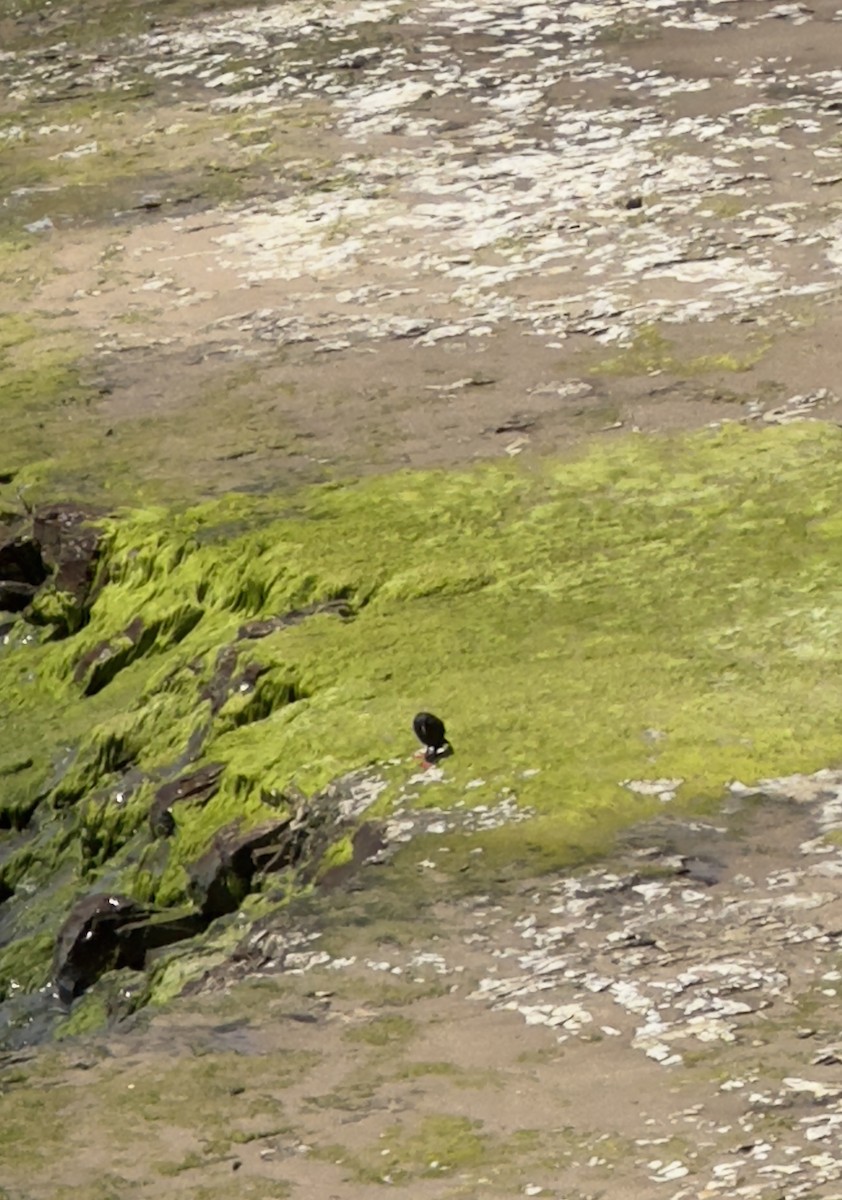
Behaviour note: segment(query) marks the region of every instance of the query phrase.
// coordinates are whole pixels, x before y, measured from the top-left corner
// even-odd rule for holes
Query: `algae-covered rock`
[[[319,879],[320,886],[324,889],[330,889],[341,886],[362,866],[371,862],[378,862],[388,843],[384,826],[378,822],[366,821],[356,830],[351,838],[336,844],[339,853],[326,857]]]
[[[346,621],[353,616],[353,609],[347,599],[338,598],[333,600],[312,604],[299,609],[294,609],[282,615],[270,617],[266,619],[249,621],[240,627],[237,633],[238,640],[249,639],[261,639],[281,630],[299,624],[308,617],[320,614],[335,615]]]
[[[96,513],[72,504],[60,503],[42,506],[35,511],[32,522],[32,535],[40,550],[42,560],[51,573],[55,589],[72,597],[81,610],[86,605],[94,580],[102,536],[102,532],[96,521]]]
[[[149,951],[195,935],[204,926],[201,918],[192,913],[171,914],[159,913],[120,894],[100,894],[86,896],[76,904],[60,932],[55,947],[53,966],[53,978],[60,999],[67,1005],[106,971],[125,967],[142,971]]]
[[[94,695],[111,682],[120,671],[155,648],[161,639],[180,641],[201,619],[203,612],[197,605],[178,604],[154,617],[135,615],[116,637],[98,642],[79,658],[74,670],[74,681],[81,686],[85,695]]]
[[[44,933],[29,937],[21,938],[0,951],[0,1000],[15,991],[31,991],[46,984],[49,977],[50,954],[52,947],[52,938]]]
[[[210,920],[236,910],[250,890],[253,878],[260,867],[278,869],[291,861],[294,841],[291,816],[262,824],[245,833],[241,833],[236,823],[219,831],[214,838],[211,848],[188,868],[190,878],[189,895],[205,918]]]
[[[398,833],[423,807],[436,829],[430,860],[455,878],[467,863],[473,880],[504,866],[527,872],[559,868],[606,848],[615,831],[666,803],[691,806],[721,795],[724,783],[811,768],[837,753],[842,609],[838,587],[840,462],[838,430],[806,426],[615,445],[561,464],[502,465],[464,472],[385,476],[285,497],[232,496],[185,511],[142,509],[108,522],[85,623],[64,639],[8,644],[0,657],[0,716],[13,752],[0,779],[0,812],[11,829],[0,867],[5,926],[14,940],[56,930],[82,888],[132,904],[118,928],[180,914],[192,899],[202,924],[235,908],[251,890],[275,895],[265,876],[280,870],[283,896],[342,878],[349,864],[377,855],[377,837],[356,833],[363,821],[390,817]],[[411,763],[411,714],[431,708],[445,716],[460,752],[420,782]],[[97,916],[95,970],[146,955],[115,926],[111,905]],[[85,911],[66,952],[67,991],[76,987]],[[630,780],[675,780],[669,792],[623,787]],[[329,782],[362,777],[378,786],[331,790]]]
[[[157,792],[149,813],[149,826],[153,837],[167,837],[175,831],[175,823],[171,811],[174,804],[179,802],[206,803],[218,790],[220,777],[224,769],[225,763],[210,763],[163,785]]]
[[[63,635],[83,624],[92,588],[101,539],[101,530],[93,521],[93,513],[70,504],[54,504],[38,508],[27,522],[17,522],[18,528],[0,544],[0,610],[17,612],[28,609],[27,617],[36,623],[51,625]],[[49,599],[42,599],[42,588],[49,583]]]

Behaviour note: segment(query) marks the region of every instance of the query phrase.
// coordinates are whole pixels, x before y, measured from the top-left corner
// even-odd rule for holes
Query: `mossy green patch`
[[[156,28],[162,20],[172,21],[192,15],[226,11],[232,7],[231,0],[153,0],[141,7],[116,7],[105,0],[83,3],[77,0],[46,12],[36,0],[15,0],[8,10],[17,19],[7,23],[8,49],[20,50],[34,47],[40,49],[48,37],[50,43],[67,42],[77,50],[96,45],[100,50],[105,40]]]
[[[451,1062],[435,1060],[431,1061],[412,1061],[397,1065],[390,1073],[389,1078],[395,1080],[410,1080],[426,1078],[431,1076],[446,1079],[452,1086],[462,1089],[503,1089],[506,1085],[506,1078],[503,1072],[493,1069],[471,1070],[460,1067]]]
[[[599,46],[621,46],[645,40],[650,41],[658,39],[663,35],[663,27],[653,21],[642,19],[637,21],[621,18],[610,23],[599,27],[594,36],[594,43]]]
[[[365,1024],[348,1029],[345,1035],[348,1041],[355,1042],[377,1047],[406,1045],[416,1033],[415,1022],[398,1015],[381,1016]]]
[[[53,938],[48,934],[37,934],[19,939],[0,951],[0,1000],[15,991],[31,991],[48,983],[53,945]]]
[[[768,340],[759,343],[747,352],[743,349],[741,353],[726,349],[720,352],[690,357],[681,354],[673,342],[654,326],[645,326],[638,331],[630,344],[619,352],[590,367],[590,373],[596,375],[631,375],[665,373],[683,378],[717,372],[743,372],[757,364],[768,349]],[[746,340],[744,334],[740,339],[743,348]]]
[[[350,1153],[338,1145],[317,1148],[318,1156],[340,1162],[359,1182],[399,1184],[420,1178],[431,1179],[456,1176],[463,1182],[489,1172],[499,1177],[509,1173],[518,1174],[523,1165],[522,1156],[532,1154],[542,1145],[542,1135],[537,1131],[523,1129],[505,1138],[496,1136],[485,1129],[482,1122],[460,1114],[438,1113],[421,1116],[416,1122],[398,1123],[386,1129],[376,1144],[359,1152]]]
[[[269,498],[234,496],[183,511],[147,509],[113,518],[105,532],[101,587],[86,626],[61,641],[8,647],[0,661],[0,718],[57,815],[2,867],[7,884],[44,885],[61,861],[93,879],[118,879],[140,899],[180,906],[187,896],[187,869],[224,824],[246,828],[283,815],[290,783],[310,793],[354,768],[381,775],[387,784],[373,811],[385,814],[394,802],[459,810],[453,831],[404,850],[395,867],[412,897],[419,853],[470,886],[482,887],[499,872],[555,868],[603,851],[617,828],[655,812],[660,803],[623,786],[633,779],[677,779],[678,806],[708,806],[728,782],[824,766],[840,755],[842,593],[838,586],[842,498],[839,430],[803,424],[759,433],[736,428],[681,439],[628,440],[564,463],[488,466],[467,472],[400,474]],[[152,848],[144,817],[153,785],[125,794],[126,778],[170,777],[189,743],[195,760],[223,763],[218,793],[206,804],[175,808],[175,835]],[[443,763],[443,779],[424,788],[410,782],[411,715],[422,708],[442,713],[457,753]],[[242,624],[341,596],[353,619],[320,613],[259,638],[237,636]],[[120,651],[92,691],[88,664],[104,645]],[[533,819],[509,825],[505,810],[513,804],[533,810]],[[481,804],[499,823],[484,815],[473,833],[469,810]],[[350,844],[339,839],[326,861],[347,859]],[[150,631],[133,642],[127,629]]]
[[[55,1032],[55,1039],[60,1041],[104,1028],[108,1022],[109,1012],[105,997],[97,993],[88,993],[74,1007],[73,1012],[58,1025]]]
[[[72,1112],[74,1089],[68,1085],[36,1086],[30,1084],[3,1097],[3,1118],[4,1140],[3,1155],[4,1169],[9,1170],[31,1167],[33,1162],[33,1149],[37,1147],[37,1158],[48,1156],[64,1143],[67,1120]]]
[[[79,347],[71,336],[48,335],[41,325],[21,317],[7,317],[0,322],[0,408],[4,429],[1,467],[4,472],[21,472],[18,482],[24,483],[44,472],[34,464],[47,462],[70,439],[80,438],[83,442],[89,437],[92,391],[83,381],[79,360]]]
[[[362,1078],[352,1083],[344,1084],[327,1093],[306,1097],[304,1101],[305,1107],[315,1110],[338,1110],[346,1112],[365,1112],[370,1110],[380,1082],[379,1077]]]

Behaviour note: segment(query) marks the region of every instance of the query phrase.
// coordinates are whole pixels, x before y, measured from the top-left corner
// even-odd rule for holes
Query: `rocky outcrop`
[[[25,609],[47,577],[47,569],[43,561],[39,547],[28,535],[24,534],[10,537],[0,545],[0,610],[15,612]]]
[[[309,799],[292,787],[281,797],[272,797],[284,805],[278,817],[244,830],[240,821],[232,821],[217,832],[206,851],[186,866],[190,909],[159,909],[118,893],[95,892],[78,900],[58,934],[53,955],[53,980],[62,1003],[69,1004],[107,971],[123,968],[145,970],[149,952],[199,934],[214,920],[236,911],[244,900],[269,875],[291,868],[297,882],[332,888],[342,884],[367,861],[376,860],[385,843],[383,827],[370,821],[354,829],[355,813],[347,805],[362,785],[355,775],[338,781]],[[148,817],[153,837],[167,836],[175,830],[171,809],[177,803],[205,803],[217,792],[225,764],[210,763],[160,786]],[[348,855],[325,870],[321,869],[328,848],[347,839]]]
[[[353,609],[348,601],[340,598],[316,603],[266,619],[249,621],[241,626],[237,635],[238,640],[251,640],[263,638],[279,630],[299,624],[311,616],[322,614],[337,616],[344,620],[352,619]]]
[[[190,879],[188,894],[207,921],[236,910],[251,889],[253,879],[259,870],[277,870],[295,861],[298,842],[292,816],[263,823],[245,833],[241,833],[237,822],[225,827],[217,833],[210,848],[188,870]]]
[[[0,611],[20,612],[30,609],[27,615],[37,623],[53,625],[59,633],[65,633],[81,624],[90,603],[102,532],[91,511],[69,504],[52,504],[37,509],[28,520],[18,522],[0,544]],[[61,606],[32,606],[46,586],[63,596]]]
[[[144,969],[147,952],[197,934],[206,923],[195,913],[178,914],[157,911],[118,894],[96,893],[83,898],[74,907],[59,933],[54,953],[53,978],[61,1002],[68,1005],[107,970],[125,967],[137,970]]]
[[[225,764],[219,763],[210,763],[163,785],[157,791],[149,813],[149,827],[153,837],[168,837],[175,831],[175,822],[172,815],[172,806],[177,803],[188,801],[198,804],[205,804],[218,791],[219,783]]]
[[[51,573],[51,581],[57,590],[69,594],[81,608],[89,601],[93,585],[101,538],[101,530],[94,521],[94,513],[70,504],[58,503],[43,506],[35,511],[32,523],[32,536],[39,548],[43,563]]]
[[[85,695],[94,695],[114,679],[119,672],[151,650],[159,636],[166,630],[168,637],[175,641],[181,640],[194,628],[203,615],[200,607],[193,604],[185,604],[152,620],[145,620],[139,616],[134,617],[126,626],[118,637],[97,643],[79,658],[73,673],[74,681],[81,686]]]

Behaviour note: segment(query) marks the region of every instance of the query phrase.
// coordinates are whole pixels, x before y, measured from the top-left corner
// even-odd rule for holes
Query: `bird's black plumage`
[[[452,748],[446,736],[445,727],[441,719],[429,712],[420,712],[413,718],[413,729],[416,736],[425,748],[424,758],[429,763],[435,762],[439,758],[452,752]]]

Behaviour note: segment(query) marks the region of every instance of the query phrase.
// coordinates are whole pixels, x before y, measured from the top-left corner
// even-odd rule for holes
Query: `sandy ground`
[[[28,229],[45,256],[31,274],[28,306],[53,330],[69,330],[86,347],[99,396],[95,412],[104,464],[112,455],[150,477],[184,476],[206,493],[407,466],[452,465],[505,454],[554,452],[588,438],[815,414],[838,420],[842,160],[839,55],[842,26],[835,0],[800,5],[667,3],[479,6],[442,0],[411,7],[385,1],[323,10],[292,4],[154,24],[147,32],[109,44],[109,54],[17,53],[1,63],[12,87],[5,138],[12,166],[25,145],[49,164],[48,183],[16,189],[7,200],[7,221]],[[237,181],[250,198],[214,205],[207,196],[216,177]],[[20,305],[21,278],[6,274],[3,300]],[[141,81],[148,98],[119,100]]]
[[[734,421],[839,420],[842,227],[842,13],[837,0],[771,6],[767,3],[482,4],[445,0],[411,6],[386,1],[323,8],[293,3],[147,26],[103,55],[46,53],[43,42],[2,54],[6,148],[18,118],[39,154],[60,165],[141,148],[117,208],[89,215],[103,188],[90,177],[64,177],[56,195],[11,192],[5,216],[32,226],[38,262],[27,279],[5,273],[0,298],[81,339],[100,390],[94,417],[103,440],[132,458],[141,426],[155,436],[134,468],[154,479],[181,472],[200,493],[404,466],[457,465],[500,455],[555,453],[587,440]],[[20,1200],[74,1197],[283,1196],[366,1200],[390,1190],[407,1197],[699,1198],[735,1196],[777,1200],[842,1196],[839,1018],[840,855],[813,839],[832,824],[824,782],[798,801],[733,801],[731,812],[694,826],[670,820],[631,839],[616,861],[575,879],[469,880],[465,896],[437,896],[435,863],[426,867],[427,897],[417,914],[404,912],[380,867],[298,917],[299,946],[282,930],[173,1009],[110,1037],[5,1062],[1,1194]],[[153,96],[108,114],[45,117],[45,100],[142,80]],[[189,165],[214,151],[226,170],[246,170],[250,195],[213,204],[183,183]]]
[[[590,1197],[834,1197],[842,1184],[838,939],[842,928],[842,852],[818,836],[838,820],[842,774],[823,777],[780,781],[761,795],[735,793],[711,821],[664,818],[630,832],[614,861],[572,876],[488,881],[489,891],[452,897],[433,860],[423,864],[424,898],[411,915],[396,897],[388,867],[369,867],[341,892],[250,938],[237,963],[213,971],[176,1005],[113,1036],[69,1044],[56,1053],[12,1056],[6,1064],[7,1195],[20,1200],[65,1196],[287,1196],[369,1200],[390,1188],[407,1197],[505,1196]]]

